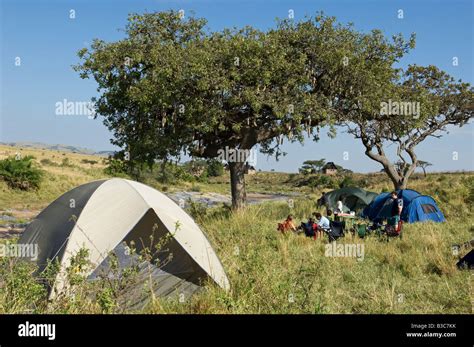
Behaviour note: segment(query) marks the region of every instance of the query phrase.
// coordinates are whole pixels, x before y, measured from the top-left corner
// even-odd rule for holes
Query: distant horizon
[[[114,150],[102,150],[91,148],[84,147],[63,143],[49,143],[33,141],[6,141],[8,142],[1,141],[0,145],[30,149],[46,150],[55,151],[54,149],[48,148],[37,148],[26,146],[20,146],[23,144],[33,144],[49,146],[53,146],[72,147],[79,150],[88,151],[92,151],[89,153],[75,152],[78,154],[88,155],[99,156],[100,153],[104,153],[115,152]],[[448,173],[465,173],[474,172],[474,169],[445,170],[430,170],[434,166],[429,166],[426,170],[427,173],[437,174]],[[290,174],[294,173],[298,173],[298,170],[294,171],[284,171],[272,169],[262,169],[258,167],[255,167],[256,171],[266,172],[285,173]],[[371,171],[363,172],[351,170],[354,174],[371,174],[384,173],[380,170],[376,171]],[[328,159],[326,162],[333,162],[338,165],[342,166],[345,169],[349,169],[336,161]],[[422,169],[418,165],[416,173],[423,174]],[[186,160],[181,159],[179,163],[184,163],[190,160],[188,156]],[[70,151],[62,151],[66,152],[75,153]],[[304,164],[302,161],[300,167]],[[11,146],[12,143],[16,146]],[[320,157],[315,159],[321,159]]]

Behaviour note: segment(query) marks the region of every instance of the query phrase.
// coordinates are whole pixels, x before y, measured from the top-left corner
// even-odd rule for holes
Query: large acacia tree
[[[358,76],[357,84],[370,83],[370,76],[391,71],[393,62],[407,44],[400,38],[392,41],[381,40],[378,31],[363,35],[349,26],[338,25],[333,18],[320,15],[297,22],[290,20],[278,21],[275,29],[264,32],[250,27],[212,32],[206,29],[206,20],[197,18],[181,18],[179,13],[173,11],[130,15],[124,38],[115,42],[105,42],[96,38],[90,48],[83,48],[79,53],[82,62],[75,67],[83,79],[93,77],[98,84],[99,97],[95,100],[97,113],[113,133],[112,143],[121,147],[131,165],[151,164],[157,159],[166,160],[183,152],[197,157],[214,158],[224,149],[249,150],[258,144],[261,152],[278,156],[283,139],[302,142],[306,134],[317,140],[320,127],[339,123],[352,112],[346,107],[353,102],[352,95],[346,95],[356,84],[351,77]],[[229,165],[233,208],[241,208],[245,202],[244,161],[230,161]]]
[[[463,126],[471,120],[474,114],[474,89],[467,83],[456,81],[446,73],[433,66],[424,67],[413,65],[408,67],[405,71],[397,70],[395,79],[382,80],[385,76],[380,76],[378,85],[380,89],[375,92],[361,88],[358,95],[365,102],[355,103],[350,112],[350,122],[345,123],[349,133],[360,139],[365,148],[365,154],[374,161],[380,163],[392,182],[395,190],[407,188],[408,180],[420,163],[416,153],[416,147],[428,138],[440,138],[449,131],[449,126]],[[396,160],[391,160],[386,148],[390,145],[396,145]],[[391,107],[391,112],[387,112],[387,107]]]

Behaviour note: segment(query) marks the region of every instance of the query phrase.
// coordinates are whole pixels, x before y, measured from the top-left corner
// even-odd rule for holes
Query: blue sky
[[[402,66],[412,63],[423,65],[433,64],[456,77],[473,84],[473,4],[472,0],[418,1],[377,0],[369,1],[332,0],[328,1],[222,1],[200,0],[195,1],[53,0],[0,0],[0,67],[0,142],[23,141],[67,144],[99,150],[114,149],[109,141],[110,135],[99,119],[94,120],[84,116],[59,116],[55,114],[55,104],[64,99],[72,101],[87,101],[96,94],[96,86],[93,80],[81,80],[71,66],[79,61],[75,53],[96,38],[107,40],[119,40],[123,34],[119,29],[125,26],[128,13],[174,9],[183,9],[186,14],[193,10],[198,17],[206,17],[210,30],[219,30],[226,27],[250,25],[263,29],[274,26],[276,17],[285,18],[292,9],[296,20],[321,10],[344,23],[353,22],[358,30],[367,31],[374,28],[382,29],[386,35],[401,33],[407,37],[414,31],[417,35],[417,47],[400,62]],[[363,155],[363,146],[350,136],[339,132],[335,140],[323,135],[318,144],[307,140],[303,148],[300,144],[285,144],[283,150],[289,154],[278,162],[263,155],[258,156],[257,167],[266,170],[295,172],[304,160],[324,158],[359,172],[378,171],[380,166]],[[471,124],[460,129],[455,129],[442,139],[430,139],[418,147],[419,158],[433,163],[433,171],[474,170],[474,128]],[[452,66],[453,56],[458,58],[459,66]],[[403,10],[404,18],[398,19],[398,9]],[[75,10],[75,19],[70,18],[70,9]],[[15,66],[17,56],[21,59],[21,66]],[[344,152],[349,152],[349,160],[343,160]],[[457,152],[457,160],[453,160],[453,152]]]

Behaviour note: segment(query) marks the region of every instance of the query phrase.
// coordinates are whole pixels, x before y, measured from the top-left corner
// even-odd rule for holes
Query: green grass
[[[262,205],[249,207],[244,213],[231,215],[229,219],[210,216],[201,221],[212,241],[227,271],[233,289],[228,294],[212,287],[208,292],[194,296],[189,303],[164,303],[160,301],[150,308],[152,312],[235,313],[471,313],[469,285],[470,272],[457,270],[455,263],[457,259],[451,252],[451,244],[464,242],[471,237],[470,222],[453,221],[443,224],[430,223],[406,225],[403,240],[396,239],[386,242],[374,236],[363,239],[347,237],[340,242],[364,243],[365,255],[362,261],[351,258],[333,258],[325,256],[325,242],[318,241],[295,235],[281,235],[275,231],[276,222],[290,210],[285,204],[270,203]],[[293,212],[298,217],[307,215],[311,210],[311,204],[297,202]]]
[[[302,196],[296,199],[292,210],[283,202],[271,202],[249,206],[239,213],[231,213],[223,208],[214,208],[196,219],[208,236],[222,262],[231,283],[231,291],[225,292],[211,283],[202,291],[183,303],[176,300],[153,298],[148,306],[140,312],[147,313],[459,313],[472,314],[470,272],[456,269],[457,256],[453,255],[451,246],[472,239],[474,215],[471,207],[473,203],[474,177],[473,173],[455,173],[416,175],[410,183],[410,187],[435,198],[448,221],[444,223],[427,223],[405,224],[403,239],[392,239],[388,243],[374,236],[363,239],[349,236],[337,242],[364,244],[364,259],[325,257],[326,240],[312,240],[300,235],[282,235],[276,231],[276,225],[290,213],[299,221],[307,218],[315,209],[314,199],[322,192],[305,187],[294,188],[301,176],[275,173],[259,173],[246,177],[250,192],[300,192]],[[101,289],[97,300],[85,294],[90,288],[79,288],[79,294],[74,299],[62,298],[47,306],[44,293],[36,284],[31,274],[34,268],[16,267],[10,259],[2,259],[0,266],[0,313],[34,312],[39,313],[80,313],[123,312],[124,308],[113,299],[107,289]],[[41,208],[66,191],[79,184],[104,177],[101,168],[81,165],[79,156],[68,168],[51,167],[41,188],[38,192],[13,191],[0,182],[0,208]],[[390,184],[385,175],[355,175],[357,179],[366,179],[368,183],[365,188],[374,191],[391,190]],[[202,192],[228,192],[227,176],[193,184]],[[168,191],[192,190],[193,183],[181,183],[167,187]],[[146,182],[160,189],[160,182]]]
[[[441,224],[431,223],[406,225],[403,239],[392,239],[390,243],[373,236],[363,239],[347,237],[340,242],[364,244],[365,253],[362,261],[352,258],[333,258],[325,256],[325,241],[309,239],[303,236],[278,234],[275,229],[277,220],[291,211],[285,203],[266,203],[261,205],[251,206],[241,213],[227,214],[215,209],[199,220],[208,235],[226,270],[232,287],[228,293],[212,285],[186,302],[155,298],[143,312],[150,313],[467,313],[472,313],[469,288],[470,272],[458,270],[455,265],[457,258],[452,254],[451,245],[464,242],[471,237],[471,221],[454,220]],[[93,300],[85,298],[73,305],[61,301],[49,308],[38,303],[39,312],[59,312],[63,313],[102,312],[101,307]],[[312,211],[312,204],[296,200],[293,212],[297,218],[302,218]],[[8,302],[0,289],[0,312],[13,312],[2,308]],[[23,312],[29,308],[23,304],[15,307],[14,312]],[[113,312],[121,312],[121,307],[114,307]],[[23,297],[16,300],[24,301]]]

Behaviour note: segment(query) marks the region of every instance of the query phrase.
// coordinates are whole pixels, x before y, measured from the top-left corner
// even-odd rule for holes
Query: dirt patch
[[[6,210],[0,211],[0,239],[9,239],[17,237],[21,235],[30,221],[34,219],[38,215],[40,211],[38,210],[17,210],[10,209]]]
[[[31,220],[37,216],[40,212],[40,210],[23,210],[7,209],[9,210],[4,210],[0,211],[0,220],[4,219],[5,220]]]
[[[0,239],[12,239],[18,237],[22,234],[25,229],[26,225],[25,227],[18,228],[20,227],[4,226],[0,226]]]
[[[231,204],[231,198],[229,195],[225,195],[216,193],[205,193],[186,191],[169,194],[169,197],[179,204],[180,199],[186,203],[190,199],[194,202],[202,203],[210,207],[220,204],[220,203]],[[295,198],[298,194],[288,195],[290,194],[276,194],[254,193],[247,193],[247,202],[250,204],[256,204],[268,201],[285,201],[289,199]]]

